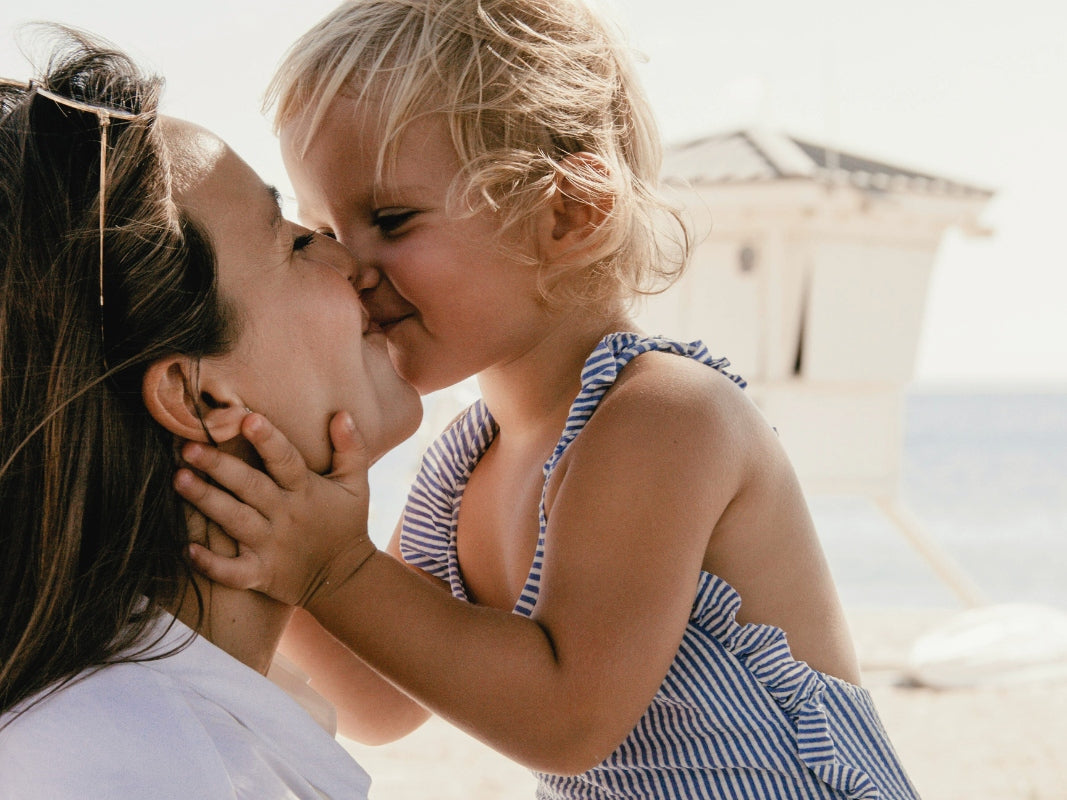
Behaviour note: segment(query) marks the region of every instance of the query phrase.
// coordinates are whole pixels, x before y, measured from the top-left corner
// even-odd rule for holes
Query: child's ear
[[[568,260],[576,260],[583,256],[600,238],[595,235],[614,208],[614,195],[599,190],[577,178],[566,177],[568,173],[579,176],[584,172],[594,178],[601,178],[609,174],[609,169],[602,159],[591,153],[581,152],[566,156],[561,163],[567,170],[557,176],[555,188],[542,220],[540,238],[542,256],[551,262],[564,257]]]
[[[239,434],[241,421],[248,412],[243,402],[231,390],[224,377],[191,358],[177,354],[154,361],[146,371],[142,384],[142,396],[149,413],[159,424],[178,437],[193,441],[213,441],[217,443],[228,441]]]

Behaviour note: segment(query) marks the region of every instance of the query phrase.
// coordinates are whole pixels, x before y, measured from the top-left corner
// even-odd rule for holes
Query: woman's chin
[[[377,461],[384,455],[414,435],[418,429],[422,419],[422,406],[416,395],[416,400],[413,412],[395,426],[391,426],[390,430],[381,437],[372,448],[368,440],[368,445],[371,455],[371,464]]]

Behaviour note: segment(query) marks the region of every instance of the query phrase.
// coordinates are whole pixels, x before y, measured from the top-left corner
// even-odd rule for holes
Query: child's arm
[[[205,472],[234,494],[217,490],[187,468],[177,470],[173,487],[186,501],[227,530],[237,531],[239,558],[223,559],[195,542],[187,548],[194,563],[212,565],[203,572],[225,584],[237,589],[256,589],[288,605],[303,606],[318,591],[330,591],[376,550],[367,531],[370,457],[350,415],[344,412],[335,414],[328,429],[334,450],[330,473],[323,477],[309,470],[297,449],[261,415],[249,412],[241,421],[241,432],[262,456],[266,473],[217,449],[197,442],[186,442],[181,451],[186,463]],[[244,498],[250,505],[234,502],[234,496]]]
[[[301,609],[295,612],[277,649],[311,677],[311,686],[336,708],[339,734],[364,744],[375,745],[396,740],[423,724],[430,715],[425,709],[375,672],[326,630],[309,614]],[[362,450],[362,444],[348,420],[339,415],[331,424],[330,431],[336,450],[331,475],[338,487],[325,482],[321,487],[330,492],[332,499],[323,498],[318,507],[331,508],[331,513],[318,516],[325,523],[334,523],[342,539],[358,541],[366,536],[366,507],[367,487],[363,479],[369,466]],[[307,488],[301,483],[303,459],[290,470],[295,477],[291,489],[297,492]],[[262,473],[251,471],[245,476],[251,481],[262,479]],[[246,424],[253,429],[262,421],[252,417]],[[390,551],[398,547],[398,531],[389,547]],[[292,521],[293,529],[299,529],[299,523]],[[320,540],[331,541],[328,535]]]
[[[618,386],[597,411],[549,488],[551,511],[540,598],[533,618],[455,601],[388,555],[351,547],[343,552],[329,524],[316,526],[334,537],[331,544],[314,543],[315,556],[308,557],[307,531],[259,525],[250,535],[239,523],[252,518],[248,508],[226,493],[190,481],[182,493],[255,553],[225,560],[199,549],[193,559],[210,577],[235,586],[261,588],[285,598],[305,597],[308,610],[334,635],[354,649],[372,667],[426,706],[514,759],[532,768],[561,773],[579,773],[600,762],[625,738],[648,705],[667,672],[687,624],[707,540],[719,515],[738,490],[742,451],[714,398],[702,401],[689,389],[664,393],[659,380]],[[190,460],[262,513],[275,503],[265,485],[250,491],[246,465],[200,449]],[[289,486],[322,481],[317,475],[290,475],[278,465],[294,463],[280,434],[265,426],[246,433],[279,483]],[[314,564],[324,553],[335,558],[325,570]]]
[[[409,733],[428,719],[430,713],[375,672],[328,632],[306,611],[298,610],[287,628],[279,650],[312,677],[311,686],[335,706],[338,717],[338,731],[341,735],[367,745],[376,745],[391,742]]]

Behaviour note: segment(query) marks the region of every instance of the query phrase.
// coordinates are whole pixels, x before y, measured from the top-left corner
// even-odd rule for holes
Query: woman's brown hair
[[[174,351],[200,357],[224,351],[233,335],[216,284],[215,259],[207,241],[172,202],[165,146],[155,122],[161,79],[143,75],[127,56],[79,31],[56,27],[56,47],[37,83],[0,85],[0,712],[93,666],[135,656],[158,609],[182,592],[190,576],[183,556],[186,534],[183,510],[171,486],[175,465],[173,438],[151,419],[141,401],[141,381],[148,364]],[[76,107],[80,104],[115,109],[105,125],[98,113]],[[101,136],[106,137],[106,171],[101,192]],[[106,196],[102,229],[99,201]]]

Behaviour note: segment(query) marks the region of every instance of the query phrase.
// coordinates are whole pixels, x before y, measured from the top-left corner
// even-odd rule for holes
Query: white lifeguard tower
[[[703,339],[714,354],[726,356],[750,384],[749,393],[777,428],[807,492],[868,495],[906,532],[962,597],[971,591],[964,576],[952,573],[952,565],[933,551],[897,503],[901,465],[905,388],[913,376],[929,278],[944,233],[952,227],[972,235],[986,234],[977,218],[994,193],[982,188],[868,159],[777,133],[746,130],[703,138],[668,150],[663,175],[669,184],[686,187],[687,205],[697,222],[710,219],[711,234],[696,247],[689,269],[673,288],[648,300],[640,319],[645,328],[684,339]]]

